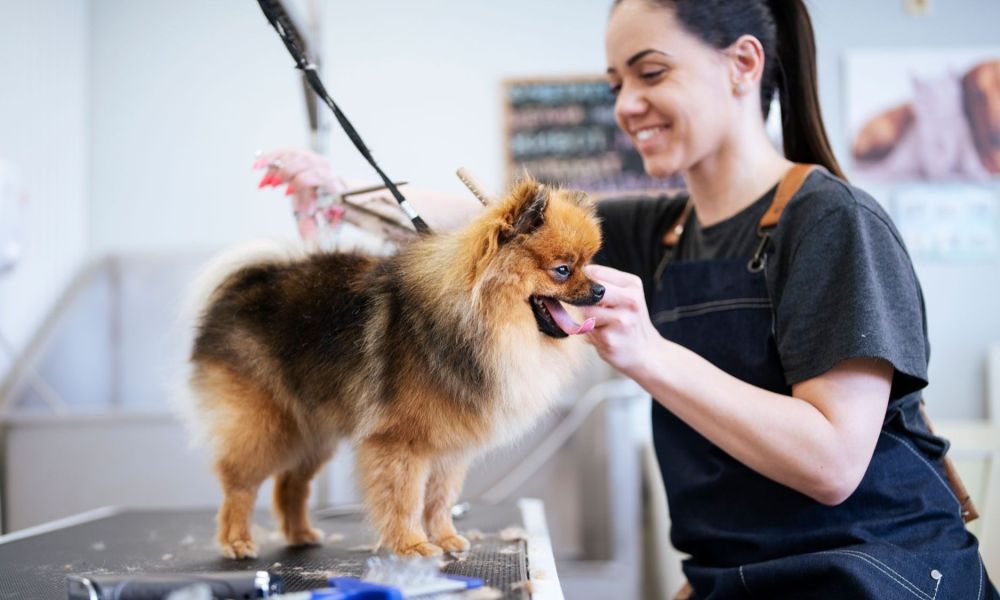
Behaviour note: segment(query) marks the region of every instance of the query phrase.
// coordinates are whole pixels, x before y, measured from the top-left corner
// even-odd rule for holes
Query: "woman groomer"
[[[801,0],[619,0],[612,9],[606,37],[609,83],[615,92],[617,124],[632,137],[651,176],[683,174],[689,194],[680,198],[649,198],[601,203],[606,245],[588,274],[608,287],[601,305],[584,310],[597,321],[589,340],[606,361],[641,384],[655,399],[652,416],[655,444],[669,501],[674,546],[691,556],[683,565],[695,598],[998,599],[983,567],[975,538],[964,528],[960,506],[938,462],[947,445],[930,434],[918,414],[921,389],[927,385],[928,348],[921,290],[903,243],[884,211],[867,194],[845,182],[827,141],[817,101],[814,44],[809,16]],[[307,198],[315,185],[337,186],[323,160],[299,150],[269,155],[282,160],[281,177]],[[781,99],[785,156],[774,150],[763,127],[770,101],[776,92]],[[819,165],[812,172],[795,164]]]

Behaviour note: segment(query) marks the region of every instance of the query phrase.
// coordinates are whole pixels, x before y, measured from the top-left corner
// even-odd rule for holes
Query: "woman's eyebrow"
[[[650,48],[638,52],[629,58],[626,62],[626,66],[632,67],[631,66],[644,57],[650,54],[658,54],[670,58],[670,54],[662,51]],[[617,72],[614,67],[607,67],[607,74],[613,74]]]
[[[668,53],[658,50],[649,48],[638,52],[629,58],[626,62],[626,66],[632,66],[636,62],[642,58],[652,53],[660,54],[666,57],[671,57]]]

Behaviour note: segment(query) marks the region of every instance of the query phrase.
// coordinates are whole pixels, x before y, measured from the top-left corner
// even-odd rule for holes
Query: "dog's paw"
[[[323,531],[313,528],[306,528],[289,531],[285,533],[287,544],[291,546],[298,546],[321,545],[325,535]]]
[[[468,550],[470,546],[469,540],[462,536],[457,534],[451,536],[434,542],[446,552],[464,552]]]
[[[422,557],[439,556],[443,554],[443,549],[439,546],[429,542],[422,542],[395,552],[402,557]]]
[[[222,553],[226,558],[235,559],[249,559],[258,557],[258,550],[256,544],[251,540],[235,540],[222,544]]]

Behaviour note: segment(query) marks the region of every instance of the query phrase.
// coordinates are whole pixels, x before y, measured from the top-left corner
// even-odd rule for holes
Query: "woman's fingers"
[[[605,327],[619,321],[618,311],[610,307],[606,307],[602,305],[596,305],[592,306],[580,307],[580,311],[583,318],[587,319],[591,318],[595,319],[595,328]]]
[[[637,305],[635,290],[606,282],[603,282],[605,289],[604,295],[600,301],[599,306],[608,308],[621,309],[635,309]]]
[[[642,287],[641,280],[636,276],[632,274],[601,265],[596,265],[592,264],[583,268],[588,277],[597,280],[602,283],[608,283],[619,286],[629,288]]]
[[[634,310],[639,308],[640,304],[645,304],[641,279],[631,274],[600,265],[588,265],[584,269],[587,276],[605,286],[605,294],[599,303],[601,307],[620,308]]]
[[[597,305],[602,307],[627,310],[637,310],[640,304],[644,303],[643,295],[641,287],[637,288],[628,287],[597,278],[595,280],[603,284],[605,289],[604,295]]]
[[[637,284],[641,286],[642,284],[641,280],[633,274],[622,271],[601,265],[588,265],[582,269],[592,279],[596,279],[602,282],[612,283],[624,287],[633,287]]]

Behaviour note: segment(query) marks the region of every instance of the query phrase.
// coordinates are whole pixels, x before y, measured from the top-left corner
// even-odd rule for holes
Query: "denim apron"
[[[653,439],[670,507],[673,545],[691,556],[682,567],[694,591],[692,597],[706,600],[744,598],[927,600],[950,599],[973,600],[997,598],[980,559],[977,540],[965,530],[958,501],[945,481],[939,462],[947,444],[930,434],[918,414],[919,392],[891,401],[871,463],[856,492],[842,504],[831,508],[753,471],[720,449],[655,401],[652,408]],[[668,256],[648,299],[653,323],[663,337],[690,349],[728,373],[752,385],[781,394],[791,395],[777,350],[765,272],[747,258],[672,262]]]

